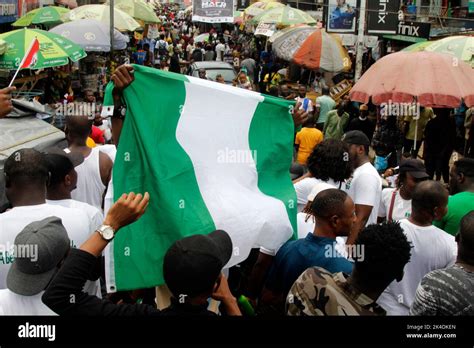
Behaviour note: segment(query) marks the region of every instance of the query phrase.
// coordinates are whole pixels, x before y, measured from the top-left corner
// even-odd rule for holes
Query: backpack
[[[192,57],[193,61],[203,61],[203,57],[202,50],[200,48],[196,48],[192,53]]]

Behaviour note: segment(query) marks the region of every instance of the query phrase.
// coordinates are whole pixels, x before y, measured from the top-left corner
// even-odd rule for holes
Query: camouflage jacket
[[[347,282],[346,277],[342,272],[333,274],[320,267],[312,267],[303,272],[293,285],[290,290],[286,300],[286,313],[290,316],[344,316],[375,315],[386,315],[385,311],[366,295],[356,290]]]

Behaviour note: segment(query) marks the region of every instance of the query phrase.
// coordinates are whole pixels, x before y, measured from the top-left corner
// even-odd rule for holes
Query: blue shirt
[[[307,268],[315,266],[321,267],[332,273],[343,272],[349,274],[352,272],[352,263],[334,249],[336,242],[334,239],[314,236],[313,233],[309,233],[306,238],[293,241],[289,241],[281,247],[276,256],[268,275],[266,286],[269,290],[286,295],[295,281]]]

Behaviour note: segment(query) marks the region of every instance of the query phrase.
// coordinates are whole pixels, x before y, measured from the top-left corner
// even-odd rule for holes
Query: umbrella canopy
[[[401,50],[401,51],[410,52],[415,52],[424,51],[426,47],[427,47],[433,43],[432,41],[421,41],[423,42],[418,42],[411,45]]]
[[[430,107],[448,107],[452,108],[459,107],[462,101],[469,107],[474,106],[474,70],[464,62],[454,65],[451,56],[444,54],[422,51],[424,52],[399,52],[387,55],[379,60],[368,69],[350,91],[350,99],[367,104],[370,98],[374,104],[378,105],[382,103],[411,103],[415,100],[423,106]]]
[[[103,22],[108,25],[110,22],[110,10],[109,6],[105,5],[83,5],[71,11],[64,16],[64,19],[71,21],[82,19],[95,19]],[[133,31],[140,27],[139,23],[126,13],[114,7],[114,25],[118,30],[123,31]]]
[[[262,14],[264,11],[272,9],[281,7],[285,7],[285,5],[279,2],[275,1],[258,1],[248,7],[244,10],[244,14],[247,16],[253,17]]]
[[[158,17],[157,17],[151,4],[147,3],[142,0],[115,0],[114,7],[119,9],[136,19],[144,21],[146,23],[152,24],[161,22]],[[105,4],[109,4],[108,0]]]
[[[294,28],[283,33],[273,41],[272,49],[278,57],[283,59],[287,61],[292,61],[293,57],[296,52],[307,38],[317,30],[313,27],[307,26],[302,26],[300,27]]]
[[[330,72],[339,72],[350,69],[350,60],[346,50],[336,38],[326,32],[325,30],[317,29],[310,35],[307,38],[296,51],[293,57],[293,62],[306,68],[312,70],[318,70],[318,69]]]
[[[313,28],[309,26],[304,24],[298,24],[290,26],[278,31],[269,38],[269,42],[272,43],[276,41],[279,38],[286,34],[298,29],[302,27],[311,28]]]
[[[473,57],[474,53],[474,36],[452,36],[446,38],[431,42],[431,44],[425,48],[426,51],[433,52],[444,53],[452,55],[474,67],[474,61]]]
[[[199,35],[197,35],[194,39],[194,41],[195,43],[200,42],[204,42],[209,40],[209,33],[203,33]]]
[[[36,63],[32,69],[37,69],[60,66],[68,64],[70,58],[74,62],[85,57],[86,53],[80,46],[67,39],[57,34],[42,30],[36,29],[28,29],[24,28],[8,32],[0,35],[0,40],[4,40],[8,44],[8,49],[4,55],[0,57],[0,69],[16,69],[19,65],[26,52],[35,38],[39,40],[40,48],[37,57]]]
[[[84,19],[62,24],[50,30],[50,32],[60,35],[83,47],[85,51],[102,52],[110,52],[110,32],[108,26],[102,22],[91,19]],[[126,48],[129,41],[128,36],[123,35],[115,28],[114,35],[114,50],[122,50]]]
[[[316,24],[316,20],[307,13],[289,6],[284,6],[265,11],[251,20],[254,23],[263,23],[280,25],[287,26],[297,24]]]
[[[54,6],[48,6],[36,9],[35,9],[27,13],[12,24],[12,26],[21,27],[25,27],[29,26],[33,24],[42,24],[47,25],[59,23],[64,22],[60,17],[67,13],[71,10],[62,7]]]
[[[0,40],[0,55],[2,55],[6,52],[7,48],[7,44],[4,40]]]

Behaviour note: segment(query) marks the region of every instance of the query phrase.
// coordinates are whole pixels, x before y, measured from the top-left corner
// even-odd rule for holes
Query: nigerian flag
[[[262,247],[274,252],[296,232],[296,197],[289,173],[292,157],[294,125],[289,110],[294,103],[238,88],[200,79],[135,65],[135,80],[124,92],[127,111],[113,170],[114,196],[116,200],[124,192],[150,192],[150,205],[140,220],[118,232],[108,251],[107,282],[109,291],[150,287],[163,284],[162,265],[164,254],[173,242],[186,236],[209,233],[217,229],[225,230],[231,237],[234,249],[232,257],[227,266],[232,266],[246,259],[252,247]]]

